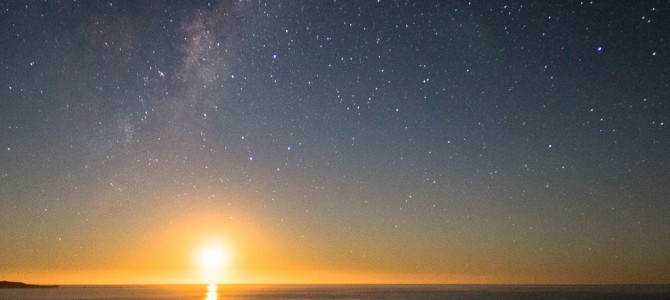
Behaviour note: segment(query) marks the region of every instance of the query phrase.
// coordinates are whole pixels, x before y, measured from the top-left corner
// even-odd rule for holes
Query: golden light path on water
[[[206,300],[216,300],[218,297],[217,289],[218,291],[218,289],[216,284],[209,284],[207,287],[207,293]]]

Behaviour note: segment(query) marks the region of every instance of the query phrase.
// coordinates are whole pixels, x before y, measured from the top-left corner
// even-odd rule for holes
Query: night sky
[[[188,1],[180,2],[134,1],[0,1],[0,269],[0,280],[66,283],[189,282],[197,280],[190,255],[202,239],[223,239],[234,254],[226,282],[543,283],[670,283],[670,9],[668,1],[434,1],[381,1]]]

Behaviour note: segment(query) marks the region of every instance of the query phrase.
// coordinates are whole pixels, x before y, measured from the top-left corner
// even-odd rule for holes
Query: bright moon
[[[199,263],[204,270],[209,271],[220,271],[224,267],[230,262],[230,255],[227,250],[220,246],[216,245],[206,245],[201,248],[198,254],[198,259]]]
[[[212,284],[218,283],[224,281],[229,271],[227,269],[232,259],[230,250],[222,244],[217,242],[209,242],[201,245],[196,252],[195,257],[202,271],[202,279],[205,283]]]

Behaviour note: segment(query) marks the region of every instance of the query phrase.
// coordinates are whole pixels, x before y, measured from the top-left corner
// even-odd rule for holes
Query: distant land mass
[[[28,284],[20,282],[0,281],[0,288],[55,288],[60,287],[57,285],[38,285]]]

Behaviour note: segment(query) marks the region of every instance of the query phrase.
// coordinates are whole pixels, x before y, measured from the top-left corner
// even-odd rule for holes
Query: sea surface
[[[155,299],[199,299],[203,300],[226,299],[670,299],[670,285],[640,286],[627,285],[623,286],[546,286],[490,285],[220,285],[216,286],[198,285],[130,285],[98,286],[66,285],[58,288],[16,289],[0,289],[0,299]]]

